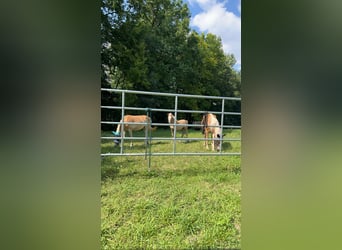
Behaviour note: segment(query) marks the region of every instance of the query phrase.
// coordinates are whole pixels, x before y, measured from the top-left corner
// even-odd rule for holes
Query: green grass
[[[103,157],[101,171],[102,176],[101,199],[101,241],[102,249],[130,249],[134,248],[155,249],[190,249],[217,248],[232,249],[241,248],[241,199],[240,156],[178,156],[174,157],[164,156],[152,156],[151,168],[149,172],[144,156],[131,157],[123,156]],[[177,142],[177,152],[197,152],[195,151],[211,152],[204,149],[203,141],[190,142]],[[167,141],[152,141],[152,152],[170,152],[173,144]],[[225,152],[240,152],[240,142],[225,142],[223,148]],[[143,141],[135,141],[133,150],[128,148],[128,142],[125,142],[125,152],[144,152]],[[119,148],[114,148],[111,140],[102,140],[102,152],[114,152]],[[161,129],[152,134],[157,137],[170,137],[170,131]],[[240,137],[240,130],[225,131],[227,138]],[[200,131],[190,130],[189,138],[202,137]],[[107,131],[103,135],[111,135]],[[139,136],[138,132],[133,136]]]
[[[176,148],[176,152],[210,152],[203,147],[204,141],[192,140],[190,138],[203,138],[201,131],[189,130],[188,138],[181,141],[177,141]],[[129,147],[130,141],[128,132],[126,133],[126,137],[124,145],[124,152],[129,153],[145,153],[145,148],[144,144],[145,132],[143,131],[139,131],[137,132],[133,132],[133,137],[141,137],[141,140],[133,140],[134,147],[132,149]],[[152,140],[152,152],[173,152],[173,144],[171,141],[163,140]],[[241,152],[241,141],[223,141],[222,148],[222,152]],[[115,153],[120,153],[120,147],[114,147],[113,140],[102,140],[101,153],[106,153],[110,152]],[[152,132],[152,137],[166,137],[171,138],[170,129],[158,129]],[[223,132],[225,135],[225,139],[237,138],[241,138],[241,134],[240,130],[224,130]],[[102,133],[102,136],[113,136],[111,132],[107,131]],[[177,138],[181,137],[181,133],[177,132]],[[211,149],[211,145],[209,145],[209,149]]]

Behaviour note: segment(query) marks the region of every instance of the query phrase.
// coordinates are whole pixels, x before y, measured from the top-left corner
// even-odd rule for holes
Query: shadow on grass
[[[240,166],[222,166],[211,169],[209,168],[196,167],[182,168],[175,168],[171,169],[160,167],[156,167],[152,166],[148,171],[147,162],[143,169],[136,169],[133,167],[128,166],[126,167],[118,166],[114,166],[102,168],[101,173],[101,180],[112,179],[110,180],[125,178],[130,177],[134,177],[142,179],[158,178],[162,178],[167,179],[180,176],[186,177],[190,177],[211,175],[217,173],[218,175],[224,173],[229,173],[240,174],[241,170]],[[136,159],[135,163],[139,164],[142,162]],[[125,171],[121,171],[122,168],[126,168]]]
[[[222,145],[222,149],[223,151],[228,150],[234,149],[233,148],[230,142],[223,142]]]
[[[228,173],[241,174],[241,169],[239,165],[230,166],[224,165],[213,168],[209,168],[198,166],[194,167],[164,168],[164,166],[158,167],[153,166],[153,159],[152,161],[152,165],[149,171],[146,161],[146,166],[143,166],[140,170],[129,166],[110,169],[104,169],[102,172],[101,179],[118,179],[130,177],[135,177],[139,179],[161,178],[166,179],[182,176],[183,177],[210,176],[217,174],[218,175]],[[137,164],[141,163],[141,161],[136,161]],[[123,171],[121,171],[122,168],[127,168]]]
[[[109,144],[108,142],[106,145],[102,145],[101,148],[101,153],[120,153],[121,149],[120,146],[116,145],[113,143]],[[132,153],[137,151],[138,150],[145,150],[145,148],[146,148],[144,144],[133,144],[133,147],[131,148],[128,143],[125,143],[124,146],[124,152],[127,153]],[[152,145],[154,144],[153,142]]]
[[[171,138],[170,140],[158,141],[153,142],[152,145],[166,145],[173,144],[173,140]],[[195,140],[191,140],[191,138],[187,139],[189,138],[185,138],[182,140],[177,140],[176,143],[185,143],[183,144],[192,143],[196,143],[196,141]]]
[[[113,143],[109,144],[109,143],[106,144],[101,146],[101,153],[118,153],[120,152],[120,148]]]
[[[102,157],[101,160],[101,180],[104,180],[108,178],[112,179],[112,178],[116,177],[119,172],[119,166],[114,163],[116,162],[113,162],[111,157]]]
[[[112,179],[116,178],[119,172],[119,168],[113,167],[114,168],[110,168],[102,169],[101,172],[101,179],[102,181],[108,179]]]
[[[102,181],[108,179],[109,179],[113,180],[117,178],[132,177],[132,176],[140,174],[140,170],[139,172],[134,166],[135,165],[139,165],[144,158],[139,159],[135,159],[131,157],[125,157],[124,161],[120,158],[124,156],[109,156],[111,157],[103,157],[101,160],[101,179]],[[125,172],[120,170],[125,169]],[[117,160],[118,158],[119,157],[119,160]]]

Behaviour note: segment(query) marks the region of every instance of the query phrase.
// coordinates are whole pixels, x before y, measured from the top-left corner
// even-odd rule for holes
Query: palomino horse
[[[209,113],[205,113],[207,114],[204,114],[201,122],[202,128],[202,132],[204,135],[205,140],[204,144],[207,150],[208,148],[209,150],[208,143],[208,137],[209,133],[211,133],[212,143],[212,151],[216,150],[219,151],[220,149],[220,140],[221,136],[223,137],[222,133],[222,129],[219,127],[219,123],[216,117],[216,115]]]
[[[174,127],[176,127],[176,131],[178,130],[182,130],[182,138],[184,137],[184,133],[188,138],[188,120],[182,119],[183,120],[178,120],[177,119],[176,124],[180,124]],[[168,113],[168,121],[170,125],[171,135],[173,138],[174,136],[174,128],[173,124],[175,123],[175,118],[172,113]]]
[[[125,115],[124,118],[124,124],[123,128],[121,128],[121,124],[119,124],[118,124],[116,132],[112,133],[116,136],[120,136],[121,132],[124,138],[125,132],[128,131],[130,135],[130,137],[132,137],[133,131],[137,131],[141,130],[145,127],[145,134],[147,139],[147,134],[148,130],[153,131],[157,129],[157,127],[152,128],[151,125],[152,121],[151,118],[145,115]],[[120,140],[114,140],[114,141],[117,146],[120,142]],[[133,146],[133,142],[131,139],[130,145],[131,149]],[[145,139],[145,144],[146,146],[147,142]],[[120,123],[123,121],[121,120],[120,119]],[[136,123],[138,124],[133,124]]]

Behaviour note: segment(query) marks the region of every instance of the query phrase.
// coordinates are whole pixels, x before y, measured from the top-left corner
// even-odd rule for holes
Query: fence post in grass
[[[145,148],[145,160],[147,157],[147,153],[148,155],[147,163],[148,165],[148,171],[150,171],[151,159],[151,150],[152,142],[152,123],[149,124],[148,123],[146,127],[147,131],[146,136],[146,140],[147,144]],[[152,121],[151,114],[151,110],[150,108],[146,108],[146,111],[148,118],[149,116]],[[151,126],[151,130],[150,128]]]
[[[224,122],[224,109],[225,101],[222,97],[222,103],[221,118],[221,126],[220,124],[221,128],[220,143],[220,153],[222,153],[223,136]]]
[[[121,139],[121,143],[120,154],[123,154],[124,148],[124,116],[125,110],[124,112],[125,104],[125,91],[122,91],[122,98],[121,115],[122,118],[121,123],[121,130],[119,131],[120,133]]]
[[[173,154],[175,154],[176,150],[176,140],[177,126],[176,128],[177,124],[176,126],[177,122],[177,118],[178,104],[178,95],[176,95],[175,98],[175,115],[174,122],[173,126],[174,124],[173,131],[174,129],[173,140]]]

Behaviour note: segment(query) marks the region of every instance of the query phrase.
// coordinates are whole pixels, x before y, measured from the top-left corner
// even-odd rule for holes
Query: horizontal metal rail
[[[176,123],[177,124],[161,123],[152,123],[149,125],[154,126],[162,126],[166,127],[173,126],[184,126],[184,124],[180,124]],[[145,123],[141,123],[135,122],[137,123],[129,122],[117,122],[101,121],[101,124],[146,124],[146,121]],[[230,128],[241,129],[241,126],[226,125],[222,125],[222,128]],[[200,124],[187,124],[188,127],[193,127],[200,128],[203,126]],[[207,127],[211,127],[213,126],[209,126]]]
[[[130,94],[138,94],[147,95],[166,96],[170,96],[175,97],[175,96],[187,98],[192,98],[211,99],[219,99],[232,100],[241,101],[241,98],[237,97],[233,97],[213,96],[196,95],[184,94],[175,94],[171,93],[155,92],[139,91],[129,90],[115,89],[101,88],[101,91],[113,92],[117,92],[122,93],[122,92]]]
[[[241,153],[237,152],[226,153],[222,152],[214,152],[210,153],[206,152],[199,153],[193,152],[184,152],[180,153],[174,152],[176,153],[161,152],[163,153],[152,153],[153,156],[197,156],[201,155],[202,156],[241,156]],[[100,155],[103,156],[144,156],[147,154],[143,153],[127,153],[123,154],[119,153],[104,153]]]
[[[192,110],[179,110],[178,108],[177,113],[201,113],[199,114],[206,113],[221,114],[223,113],[219,111],[210,111]],[[146,111],[146,108],[130,107],[126,107],[123,109],[127,110],[142,111]],[[176,110],[172,109],[161,109],[151,108],[151,111],[168,112],[173,112]],[[120,110],[123,108],[120,106],[101,106],[101,108],[110,109],[115,109]],[[222,114],[228,115],[241,115],[241,113],[237,112],[225,112]]]
[[[105,121],[101,121],[101,124],[139,124],[146,125],[146,123],[142,123],[126,122],[117,122]],[[184,124],[179,124],[157,123],[151,123],[148,125],[155,126],[163,126],[167,127],[172,126],[184,126]],[[225,125],[219,127],[225,128],[228,128],[241,129],[241,126]],[[203,126],[200,124],[187,124],[188,127],[195,127],[199,128]],[[210,127],[212,126],[207,126]]]
[[[154,141],[161,140],[180,140],[199,141],[212,141],[212,138],[206,138],[208,139],[202,138],[197,138],[179,137],[175,138],[171,137],[152,137],[151,140],[156,140]],[[109,140],[120,139],[124,138],[124,140],[146,140],[146,138],[144,137],[119,137],[121,136],[116,137],[108,136],[108,137],[105,136],[100,138],[104,140]],[[218,140],[227,141],[241,141],[241,138],[224,138],[220,139],[216,139]]]

